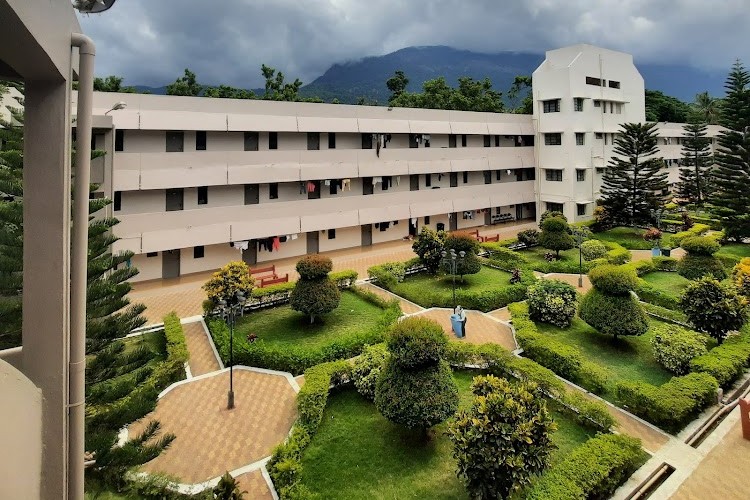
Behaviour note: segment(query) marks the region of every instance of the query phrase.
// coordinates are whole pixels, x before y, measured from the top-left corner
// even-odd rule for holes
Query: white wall
[[[409,223],[408,219],[404,220],[399,220],[398,224],[394,225],[392,220],[389,227],[384,231],[382,231],[378,228],[373,227],[372,237],[373,244],[403,239],[404,237],[408,236]]]
[[[353,226],[355,227],[340,228],[336,229],[335,238],[333,239],[328,239],[328,231],[321,231],[319,238],[319,252],[324,252],[361,246],[361,226]],[[375,231],[373,228],[373,235]]]
[[[194,259],[194,248],[185,248],[180,250],[180,271],[181,275],[216,269],[220,268],[230,262],[243,260],[239,249],[231,247],[227,244],[221,244],[204,246],[204,258]]]

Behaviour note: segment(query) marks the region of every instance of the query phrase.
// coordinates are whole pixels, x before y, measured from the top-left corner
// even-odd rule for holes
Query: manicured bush
[[[427,227],[423,227],[419,234],[412,244],[412,248],[428,272],[435,273],[439,269],[442,258],[441,253],[444,249],[444,245],[446,234],[444,231],[437,232]]]
[[[681,246],[682,241],[687,238],[690,238],[696,236],[700,236],[704,234],[709,230],[709,226],[705,224],[694,224],[689,230],[676,233],[671,238],[673,245],[677,246]]]
[[[593,269],[589,273],[589,279],[594,287],[603,293],[610,295],[627,296],[634,290],[637,284],[637,278],[636,274],[632,268],[624,266],[616,266],[611,265],[607,266],[599,266]]]
[[[734,288],[711,278],[703,278],[698,281],[689,284],[685,290],[680,300],[680,306],[697,330],[708,333],[721,344],[727,333],[733,330],[738,330],[745,324],[747,317],[747,306],[744,299],[738,295]]]
[[[723,264],[719,259],[713,256],[708,256],[687,254],[677,263],[677,273],[689,280],[696,280],[705,277],[712,277],[718,280],[722,280],[726,278],[727,274]]]
[[[655,287],[643,279],[639,279],[635,291],[640,300],[654,305],[673,310],[679,309],[679,299],[674,296]]]
[[[539,237],[539,244],[543,247],[555,251],[559,260],[559,251],[570,249],[575,246],[575,242],[569,231],[569,226],[567,222],[564,218],[552,216],[543,220],[540,225],[542,231]]]
[[[707,353],[693,359],[690,364],[691,371],[707,373],[714,377],[722,387],[727,387],[740,377],[750,362],[750,333],[743,330],[741,334],[729,337],[724,343],[716,347]]]
[[[689,372],[691,360],[707,352],[706,345],[707,338],[703,335],[676,325],[663,325],[654,326],[654,334],[651,340],[654,357],[665,369],[677,375],[683,375]]]
[[[640,440],[624,435],[608,435],[604,434],[590,439],[576,449],[560,463],[542,475],[524,497],[528,500],[577,500],[607,498],[637,469],[643,458]]]
[[[219,300],[232,297],[238,292],[244,293],[246,297],[249,297],[254,287],[254,278],[250,275],[248,265],[242,261],[234,261],[227,264],[213,274],[211,278],[201,287],[206,292],[207,298],[217,304]]]
[[[616,243],[605,242],[605,247],[607,247],[608,251],[606,255],[607,262],[614,265],[619,265],[624,264],[630,260],[631,254],[629,250]]]
[[[548,218],[557,218],[561,219],[566,222],[568,222],[567,217],[560,211],[552,211],[548,210],[543,212],[540,218],[539,224],[540,228]]]
[[[527,299],[530,317],[534,320],[549,323],[564,328],[569,326],[576,312],[577,302],[577,296],[576,289],[571,285],[561,281],[544,279],[529,287],[527,293]]]
[[[376,345],[365,347],[361,355],[356,360],[352,372],[352,379],[355,386],[360,394],[370,400],[374,400],[376,383],[384,365],[387,353],[386,348],[384,344],[376,344]]]
[[[511,384],[506,380],[491,376],[475,377],[471,386],[475,397],[471,407],[460,412],[448,428],[448,435],[454,446],[454,455],[458,463],[457,473],[464,481],[472,497],[482,499],[506,498],[530,482],[531,478],[548,466],[551,453],[554,447],[550,436],[556,427],[543,399],[537,392],[537,384],[529,383]]]
[[[518,233],[517,236],[518,242],[523,244],[527,247],[531,247],[538,244],[539,236],[539,232],[535,229],[528,229]]]
[[[481,264],[477,256],[478,244],[474,237],[465,233],[454,233],[447,236],[444,243],[444,250],[448,253],[451,249],[458,255],[462,252],[466,253],[463,258],[457,258],[456,267],[456,274],[463,278],[464,275],[477,274],[481,269]],[[441,270],[447,274],[451,274],[452,270],[448,262],[445,259],[441,264]]]
[[[658,242],[662,237],[662,232],[658,229],[652,227],[643,234],[643,239],[646,241],[652,243],[655,247]]]
[[[647,317],[637,300],[632,295],[607,295],[595,288],[585,294],[579,304],[579,317],[601,333],[615,336],[626,335],[641,335],[647,331],[648,327]]]
[[[750,297],[750,257],[744,257],[734,267],[732,273],[732,278],[737,289],[740,294],[746,297]]]
[[[429,428],[445,420],[454,414],[458,406],[458,390],[448,363],[441,359],[445,351],[446,338],[440,325],[433,321],[415,317],[405,319],[394,327],[387,340],[389,355],[376,385],[375,404],[382,415],[393,422],[411,429],[420,429],[424,432]]]
[[[661,256],[657,256],[652,258],[652,262],[656,270],[662,271],[666,271],[671,272],[676,271],[678,260],[672,257]]]
[[[398,283],[403,282],[406,272],[406,268],[404,263],[400,262],[389,262],[367,268],[368,277],[377,281],[378,285],[386,289],[390,289]]]
[[[526,260],[520,252],[514,251],[504,247],[496,246],[496,243],[485,243],[481,246],[488,252],[487,258],[495,266],[507,271],[510,271],[524,267],[528,264]]]
[[[227,471],[220,479],[217,485],[211,490],[212,498],[219,500],[242,500],[247,492],[240,489],[239,484],[235,478]]]
[[[606,247],[601,241],[592,239],[585,241],[581,244],[581,249],[582,255],[584,260],[589,261],[600,258],[602,258],[606,255],[607,251]]]
[[[656,386],[642,382],[618,382],[616,389],[618,398],[627,408],[631,412],[671,432],[677,431],[690,421],[703,409],[716,401],[716,392],[718,384],[715,378],[705,373],[691,373],[680,377],[674,377],[668,382],[660,386]]]
[[[340,292],[337,286],[327,275],[332,268],[331,259],[320,255],[308,255],[297,262],[296,268],[300,276],[290,296],[290,306],[295,310],[309,316],[311,325],[319,316],[332,311],[338,307],[340,300]]]
[[[681,247],[691,255],[709,256],[714,254],[720,249],[720,245],[717,242],[710,238],[698,236],[682,239]]]
[[[689,326],[687,317],[680,311],[670,309],[650,303],[642,303],[641,305],[645,312],[649,315],[665,321],[680,325],[681,326]]]
[[[654,263],[650,260],[642,260],[628,263],[621,266],[622,268],[627,269],[631,269],[635,272],[636,276],[641,277],[647,274],[656,270]]]

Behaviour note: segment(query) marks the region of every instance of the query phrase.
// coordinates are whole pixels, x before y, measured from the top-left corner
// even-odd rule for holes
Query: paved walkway
[[[545,279],[557,280],[565,282],[575,287],[577,291],[581,293],[585,293],[589,291],[592,286],[590,281],[587,275],[583,274],[583,287],[579,289],[578,285],[579,275],[577,274],[551,273],[543,276],[544,280]]]
[[[226,409],[229,372],[225,371],[176,386],[159,400],[156,410],[131,426],[128,433],[132,436],[137,434],[149,420],[159,420],[163,432],[175,433],[176,438],[169,447],[156,458],[143,466],[141,470],[148,473],[159,472],[178,477],[183,483],[192,484],[200,483],[261,460],[271,455],[274,447],[285,439],[296,417],[296,393],[285,376],[234,369],[235,408],[231,411]]]
[[[220,366],[212,349],[206,332],[203,327],[201,321],[183,325],[189,355],[189,359],[188,363],[193,377],[219,370]]]
[[[632,257],[631,261],[652,260],[652,254],[651,250],[630,250]],[[676,248],[671,251],[670,256],[680,260],[686,253],[682,248]]]
[[[422,307],[401,297],[371,283],[364,283],[359,285],[360,287],[373,293],[387,300],[397,299],[403,313],[409,315],[424,310]]]
[[[450,319],[451,309],[435,308],[431,308],[415,314],[421,317],[426,317],[439,323],[451,341],[464,342],[475,344],[493,343],[498,344],[510,351],[517,349],[511,328],[507,325],[488,315],[477,311],[467,311],[466,337],[462,339],[458,339],[452,331]]]
[[[499,309],[497,309],[489,312],[486,314],[500,321],[509,322],[511,319],[511,314],[507,306]]]
[[[239,475],[235,479],[237,480],[240,490],[246,492],[244,498],[251,500],[273,500],[273,495],[267,483],[260,470],[257,470]]]

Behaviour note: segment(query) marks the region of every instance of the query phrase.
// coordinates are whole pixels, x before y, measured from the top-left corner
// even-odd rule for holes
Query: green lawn
[[[653,246],[651,242],[643,240],[644,229],[625,227],[617,227],[606,231],[593,234],[594,238],[604,241],[613,242],[619,244],[625,248],[631,250],[650,250]],[[671,246],[670,242],[671,238],[670,234],[664,233],[661,243],[662,247]]]
[[[303,455],[302,483],[325,499],[465,499],[469,498],[462,483],[455,475],[456,465],[452,455],[452,445],[444,433],[447,424],[436,426],[432,440],[426,443],[417,439],[409,432],[382,417],[373,404],[362,397],[353,389],[331,394],[320,428]],[[558,461],[595,434],[581,427],[568,417],[553,410],[553,415],[559,427],[552,438],[558,447],[553,456],[553,463]],[[461,393],[461,405],[467,405],[471,400],[469,388],[474,373],[458,372],[454,374]]]
[[[691,281],[674,272],[665,272],[657,271],[646,274],[641,278],[656,288],[673,296],[678,299],[684,290]]]
[[[543,255],[549,252],[555,252],[538,246],[529,249],[519,250],[519,253],[533,266],[533,264],[546,264],[547,262]],[[579,250],[576,248],[571,249],[560,252],[560,262],[570,262],[577,265],[579,262]]]
[[[453,277],[446,275],[432,275],[425,273],[419,273],[407,277],[403,282],[398,284],[393,288],[393,292],[416,303],[420,303],[420,297],[424,290],[428,289],[437,294],[445,300],[449,300],[452,293],[452,285]],[[496,289],[510,284],[510,273],[482,266],[480,272],[476,274],[463,276],[463,280],[456,276],[456,291],[462,290],[474,292]]]
[[[733,243],[722,246],[717,255],[722,254],[734,256],[739,258],[750,257],[750,244]]]
[[[619,337],[615,340],[613,336],[601,334],[580,319],[576,317],[570,327],[565,330],[546,323],[535,323],[542,334],[553,336],[560,341],[578,348],[583,354],[585,358],[607,369],[610,374],[610,386],[613,387],[617,381],[643,381],[657,386],[667,382],[673,375],[663,368],[653,357],[650,341],[653,335],[653,330],[649,329],[644,335]],[[608,389],[603,396],[613,401],[614,394]],[[662,323],[650,317],[649,321],[652,326]]]
[[[244,338],[252,332],[269,345],[283,346],[290,343],[312,347],[323,345],[338,336],[342,336],[361,329],[363,324],[375,324],[383,314],[383,310],[349,291],[342,291],[339,307],[312,325],[309,324],[309,317],[293,310],[288,305],[252,312],[237,321],[235,328],[235,338],[240,337]]]

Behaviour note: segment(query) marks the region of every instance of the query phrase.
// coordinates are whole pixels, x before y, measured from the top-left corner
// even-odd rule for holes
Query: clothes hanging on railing
[[[351,191],[351,179],[349,178],[347,178],[342,180],[342,190],[346,190],[344,189]]]
[[[278,251],[280,248],[280,238],[277,236],[275,236],[272,240],[272,249]]]
[[[316,186],[314,182],[310,181],[308,181],[307,184],[307,192],[310,193],[314,193],[316,189]]]
[[[307,194],[306,184],[304,182],[300,181],[299,184],[299,194]]]

